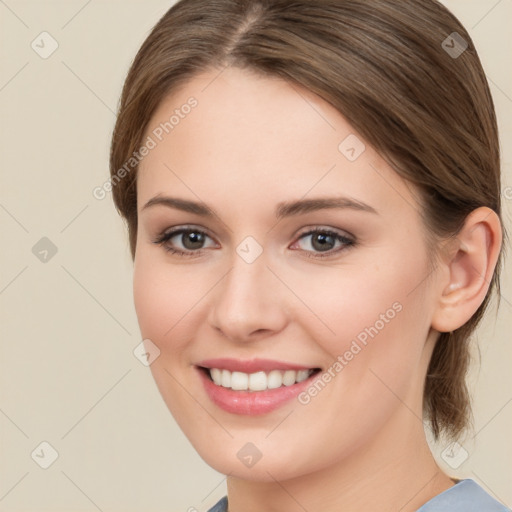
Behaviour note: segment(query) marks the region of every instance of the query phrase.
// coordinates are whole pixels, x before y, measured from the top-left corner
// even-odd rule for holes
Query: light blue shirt
[[[471,479],[465,479],[460,481],[450,488],[430,500],[418,509],[416,512],[511,512],[511,510],[497,501],[486,492],[481,486]],[[207,512],[227,512],[227,497],[225,496],[212,508]]]

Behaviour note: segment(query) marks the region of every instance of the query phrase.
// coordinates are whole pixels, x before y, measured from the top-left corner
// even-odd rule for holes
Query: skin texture
[[[265,78],[234,68],[205,72],[165,99],[149,123],[147,135],[193,95],[199,104],[172,129],[141,162],[137,185],[139,223],[134,268],[134,297],[141,333],[159,348],[161,354],[150,367],[163,399],[183,431],[205,462],[228,476],[230,511],[368,510],[413,511],[454,483],[439,470],[428,449],[421,420],[423,381],[438,332],[454,330],[470,318],[484,298],[501,242],[500,224],[495,214],[485,207],[474,211],[456,240],[444,245],[439,262],[433,271],[427,253],[426,236],[414,187],[400,178],[370,146],[352,162],[337,147],[354,130],[334,108],[310,92],[275,78]],[[247,416],[228,413],[209,401],[194,365],[213,356],[240,359],[266,358],[326,369],[349,348],[355,337],[378,320],[397,302],[402,310],[305,406],[294,400],[267,415]],[[348,197],[369,204],[377,213],[348,209],[325,209],[276,220],[274,209],[280,202],[334,196]],[[197,228],[209,234],[201,253],[192,257],[173,255],[154,242],[163,231],[182,226]],[[337,242],[329,257],[320,259],[307,232],[312,227],[333,230],[356,241],[352,247]],[[217,213],[211,219],[162,205],[143,206],[155,196],[169,196],[205,203]],[[236,247],[250,235],[264,250],[250,265],[236,253]],[[250,441],[263,455],[253,467],[246,467],[236,455]],[[174,247],[186,251],[182,236],[175,236]]]

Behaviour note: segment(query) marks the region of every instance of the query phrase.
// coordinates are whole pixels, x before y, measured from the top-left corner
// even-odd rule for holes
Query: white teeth
[[[296,382],[301,382],[307,379],[310,375],[310,370],[301,370],[297,372]]]
[[[231,388],[235,390],[247,390],[249,385],[249,377],[247,374],[240,372],[233,372],[231,375]]]
[[[261,391],[267,389],[267,377],[264,371],[259,372],[248,375],[249,383],[248,388],[252,391]]]
[[[283,383],[285,386],[289,386],[294,384],[296,380],[297,372],[292,370],[288,370],[284,372],[283,379]]]
[[[212,368],[210,371],[210,376],[211,374],[212,379],[216,385],[221,385],[222,377],[222,372],[220,369],[216,368]]]
[[[273,389],[281,387],[283,383],[283,379],[282,372],[278,370],[273,370],[268,374],[267,379],[267,385],[268,389]]]
[[[271,370],[268,374],[263,371],[250,374],[242,372],[231,372],[225,369],[211,368],[209,371],[211,378],[216,385],[235,390],[263,391],[269,389],[275,389],[283,386],[290,386],[296,383],[304,381],[312,374],[314,370],[288,370],[284,371],[278,370]]]
[[[222,370],[221,379],[221,386],[230,388],[231,386],[231,372],[230,372],[227,370]]]

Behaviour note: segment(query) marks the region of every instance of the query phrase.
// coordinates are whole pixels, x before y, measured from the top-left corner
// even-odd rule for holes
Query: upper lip
[[[200,361],[197,366],[205,368],[212,368],[225,369],[232,372],[236,371],[250,374],[262,371],[268,372],[274,370],[309,370],[307,369],[317,368],[313,366],[306,366],[298,364],[268,359],[258,359],[244,360],[229,358],[217,358]]]

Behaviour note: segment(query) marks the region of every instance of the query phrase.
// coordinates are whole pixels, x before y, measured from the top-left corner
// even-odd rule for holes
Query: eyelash
[[[313,228],[308,231],[299,235],[297,241],[308,236],[321,233],[320,234],[331,236],[336,240],[342,242],[343,247],[323,252],[305,251],[307,257],[320,259],[330,257],[355,246],[356,241],[332,230],[321,228]],[[186,257],[198,257],[203,253],[205,249],[184,251],[171,247],[165,243],[178,234],[197,233],[210,237],[206,232],[200,229],[192,228],[178,228],[173,230],[161,233],[157,238],[151,242],[163,246],[164,250],[174,255]]]

